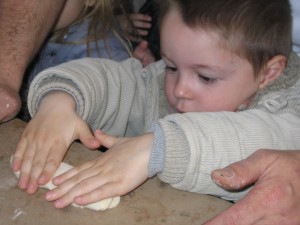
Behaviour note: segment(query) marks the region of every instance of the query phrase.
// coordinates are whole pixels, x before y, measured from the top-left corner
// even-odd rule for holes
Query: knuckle
[[[72,179],[72,182],[75,184],[79,184],[81,181],[81,179],[79,175],[75,175]]]
[[[41,160],[37,160],[33,162],[32,167],[37,168],[42,168],[44,165],[42,161]]]
[[[58,159],[54,158],[49,158],[46,160],[46,164],[49,164],[55,167],[56,168],[59,166],[60,162]]]
[[[80,181],[79,184],[80,188],[84,189],[88,187],[88,182],[84,180],[82,181]]]
[[[237,220],[231,217],[227,216],[225,218],[224,216],[223,223],[221,224],[226,225],[237,225],[236,221]]]
[[[265,207],[271,207],[282,204],[283,201],[287,201],[284,199],[289,199],[293,196],[293,192],[292,188],[288,185],[283,185],[281,186],[277,185],[279,186],[274,186],[274,187],[269,189],[268,194],[267,192],[265,196],[264,203],[263,201]]]

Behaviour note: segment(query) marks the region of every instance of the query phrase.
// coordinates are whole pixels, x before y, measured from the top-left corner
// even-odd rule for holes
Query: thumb
[[[134,57],[138,59],[142,59],[144,55],[147,50],[148,46],[148,42],[144,40],[142,40],[135,48],[133,54]]]
[[[142,40],[138,45],[138,47],[139,49],[144,51],[145,50],[148,48],[148,41],[144,40]]]
[[[107,148],[109,148],[113,146],[119,139],[119,138],[112,136],[109,135],[99,130],[95,130],[94,133],[95,137],[101,144],[102,145]]]
[[[86,147],[90,149],[96,149],[100,147],[101,145],[101,144],[93,135],[89,128],[85,123],[84,125],[80,127],[79,138],[79,139],[85,147]]]
[[[211,172],[211,176],[212,180],[218,185],[225,189],[230,190],[237,190],[245,187],[252,184],[257,181],[260,176],[266,169],[265,167],[269,164],[263,161],[265,160],[264,153],[261,151],[257,151],[246,159],[233,163],[226,167],[222,169],[217,169]]]

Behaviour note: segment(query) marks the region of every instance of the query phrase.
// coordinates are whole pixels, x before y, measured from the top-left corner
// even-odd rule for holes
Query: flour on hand
[[[87,208],[98,211],[104,211],[104,210],[116,207],[118,205],[120,201],[120,197],[118,196],[116,197],[110,198],[102,200],[97,202],[82,206],[73,203],[72,206],[82,208]],[[59,167],[58,169],[52,178],[47,184],[39,186],[41,187],[50,190],[54,189],[56,186],[52,183],[52,179],[57,176],[73,168],[74,167],[66,163],[62,162]],[[15,172],[14,172],[17,178],[19,178],[19,171]],[[10,163],[12,162],[12,158],[11,156]]]

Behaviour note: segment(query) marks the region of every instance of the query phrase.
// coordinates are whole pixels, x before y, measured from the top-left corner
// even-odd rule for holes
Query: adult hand
[[[21,106],[21,102],[18,91],[17,91],[10,87],[7,83],[2,83],[0,80],[0,122],[5,122],[15,117],[19,111]]]
[[[137,187],[147,179],[148,175],[148,166],[153,140],[153,134],[149,133],[141,136],[130,138],[118,138],[107,135],[98,130],[94,132],[95,137],[100,141],[103,146],[109,148],[106,152],[102,154],[97,158],[82,165],[74,168],[59,176],[53,179],[53,183],[58,186],[58,187],[47,193],[45,198],[49,201],[55,201],[55,207],[60,208],[65,207],[74,202],[79,205],[84,205],[102,200],[107,198],[124,195]]]
[[[212,178],[217,184],[226,189],[237,190],[255,182],[254,186],[247,195],[232,206],[203,225],[236,225],[240,224],[247,225],[279,225],[286,224],[293,225],[300,224],[300,219],[299,215],[300,207],[300,151],[259,150],[244,160],[234,163],[223,169],[212,171]]]
[[[86,123],[75,113],[75,103],[72,97],[68,94],[61,92],[54,92],[49,94],[41,101],[39,109],[37,113],[29,123],[22,134],[13,157],[12,168],[15,172],[20,170],[20,176],[18,186],[22,189],[26,189],[27,193],[32,194],[36,192],[39,185],[44,185],[50,180],[56,171],[69,147],[74,140],[78,139],[89,148],[96,148],[100,146],[99,142],[95,139]]]

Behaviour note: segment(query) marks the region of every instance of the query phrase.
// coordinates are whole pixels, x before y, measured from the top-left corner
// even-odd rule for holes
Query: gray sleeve
[[[36,113],[40,101],[49,91],[58,90],[64,91],[72,95],[76,102],[77,112],[89,125],[93,129],[97,128],[116,136],[133,135],[144,132],[145,127],[145,110],[151,111],[151,109],[146,109],[146,105],[147,90],[153,88],[150,84],[155,85],[154,78],[155,76],[149,73],[154,69],[144,70],[140,62],[134,59],[129,59],[120,63],[110,60],[89,58],[85,58],[68,62],[55,67],[50,68],[40,73],[34,80],[31,85],[28,98],[28,107],[32,116]],[[130,127],[130,123],[135,125]]]
[[[269,149],[295,150],[300,149],[300,141],[299,137],[300,129],[300,109],[299,104],[291,109],[287,109],[277,113],[273,113],[260,109],[249,110],[237,113],[231,112],[201,113],[194,113],[176,114],[170,115],[159,121],[165,140],[164,150],[165,154],[164,167],[161,173],[158,174],[159,178],[164,182],[171,184],[175,188],[199,193],[215,195],[230,200],[237,200],[242,197],[248,191],[238,192],[229,192],[217,186],[211,179],[210,174],[215,169],[224,167],[231,163],[244,159],[257,150],[262,148]]]

